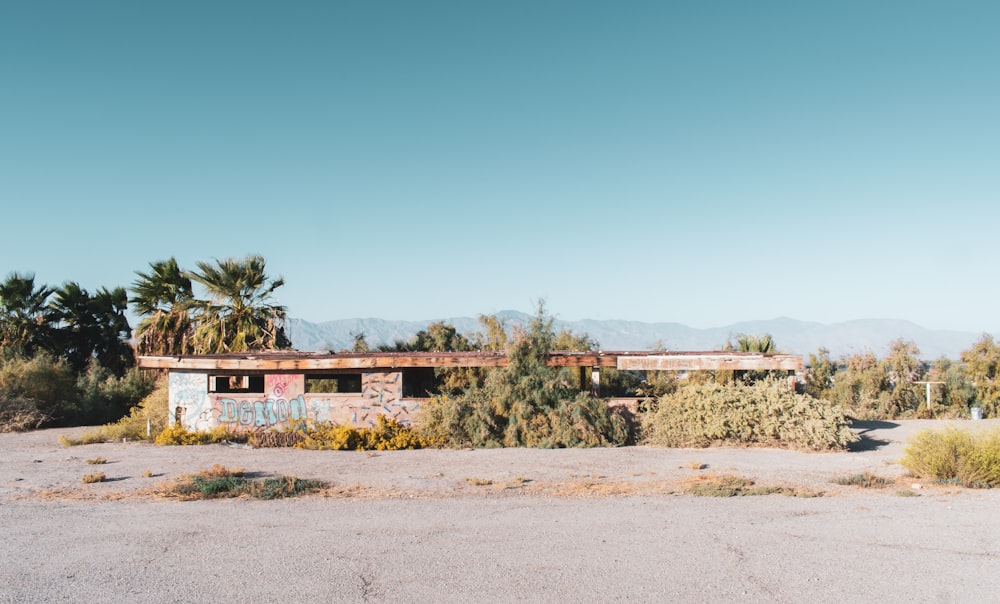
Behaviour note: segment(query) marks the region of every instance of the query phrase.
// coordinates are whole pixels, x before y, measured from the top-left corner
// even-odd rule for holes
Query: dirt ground
[[[664,449],[644,446],[601,449],[483,449],[367,452],[312,451],[293,449],[256,449],[240,444],[171,447],[139,442],[121,442],[69,447],[60,444],[59,436],[80,436],[87,428],[57,429],[15,434],[0,434],[0,501],[29,498],[115,499],[145,496],[177,477],[219,464],[260,476],[285,475],[322,480],[332,487],[327,496],[374,497],[471,497],[529,494],[569,495],[660,494],[681,491],[694,477],[715,474],[735,474],[755,480],[758,484],[797,487],[821,491],[828,495],[856,492],[854,487],[840,487],[832,482],[836,477],[865,472],[898,480],[901,488],[935,488],[904,476],[907,472],[897,463],[909,438],[921,430],[956,426],[968,429],[985,429],[1000,426],[1000,420],[907,420],[888,422],[857,422],[853,429],[863,437],[849,452],[811,453],[765,448]],[[102,483],[83,484],[83,475],[102,471],[108,478]],[[103,457],[105,464],[87,463]]]
[[[63,447],[57,437],[79,435],[84,429],[47,430],[22,434],[0,434],[0,602],[119,601],[171,602],[224,599],[245,602],[570,601],[665,601],[840,602],[847,598],[948,602],[994,601],[1000,590],[1000,493],[935,485],[908,476],[898,462],[908,439],[919,431],[953,425],[968,429],[995,428],[994,420],[910,421],[856,423],[863,440],[850,452],[812,453],[756,448],[670,449],[643,447],[555,450],[510,449],[337,452],[250,448],[239,445],[164,447],[132,442]],[[224,500],[183,502],[154,494],[162,484],[217,464],[259,476],[289,475],[326,481],[330,487],[321,494],[283,501]],[[770,486],[785,486],[810,497],[767,496],[720,499],[685,495],[685,487],[707,474],[736,474]],[[863,471],[896,480],[879,490],[833,484],[836,478]],[[84,485],[82,476],[104,471],[107,481]]]

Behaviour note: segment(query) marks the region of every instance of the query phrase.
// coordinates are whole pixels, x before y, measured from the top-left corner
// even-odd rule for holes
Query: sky
[[[691,2],[685,1],[325,2],[187,1],[160,2],[52,1],[0,3],[0,279],[17,270],[52,286],[74,281],[86,288],[128,286],[153,262],[173,257],[186,269],[204,261],[261,254],[271,276],[286,279],[276,296],[291,317],[315,321],[354,318],[425,320],[545,307],[555,318],[677,322],[700,328],[781,317],[828,323],[868,318],[906,319],[931,328],[1000,333],[1000,3],[993,1]]]

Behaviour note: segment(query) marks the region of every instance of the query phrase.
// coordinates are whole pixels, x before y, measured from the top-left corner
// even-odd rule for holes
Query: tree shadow
[[[888,430],[898,428],[900,424],[887,421],[872,420],[868,421],[855,420],[851,422],[850,428],[860,437],[859,441],[848,445],[848,451],[855,452],[875,451],[891,443],[892,441],[876,437],[870,433],[877,430]]]

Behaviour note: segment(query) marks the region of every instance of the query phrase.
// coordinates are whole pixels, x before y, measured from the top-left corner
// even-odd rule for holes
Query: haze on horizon
[[[486,5],[461,2],[147,4],[60,1],[10,4],[0,9],[0,198],[3,204],[0,273],[33,272],[46,285],[76,281],[89,290],[130,284],[152,262],[174,256],[187,269],[199,261],[258,253],[287,281],[279,296],[290,316],[315,322],[362,317],[415,320],[468,316],[510,309],[531,313],[540,298],[560,320],[607,319],[681,323],[699,329],[784,316],[827,324],[865,318],[906,319],[926,328],[999,333],[1000,281],[993,276],[1000,214],[1000,35],[1000,4],[987,2],[695,3],[640,1],[615,6],[584,2],[517,2]]]

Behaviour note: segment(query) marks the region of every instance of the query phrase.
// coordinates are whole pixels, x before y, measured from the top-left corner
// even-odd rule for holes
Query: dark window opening
[[[209,392],[214,393],[246,393],[263,394],[265,390],[263,375],[209,375]]]
[[[362,393],[362,377],[359,372],[358,374],[314,374],[305,376],[305,393]]]
[[[434,368],[404,368],[402,371],[402,394],[403,398],[424,398],[433,396],[439,393],[439,391]]]

